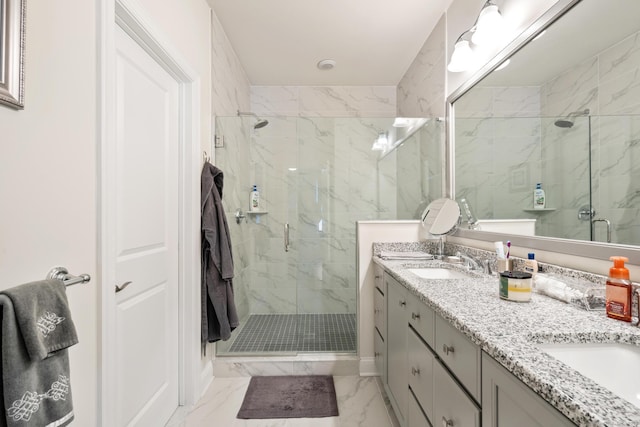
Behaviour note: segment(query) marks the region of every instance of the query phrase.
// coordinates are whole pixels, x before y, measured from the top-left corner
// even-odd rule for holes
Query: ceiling
[[[252,85],[397,85],[452,0],[224,0],[207,0],[221,23]],[[334,59],[337,65],[331,70],[320,70],[315,66],[322,59]]]

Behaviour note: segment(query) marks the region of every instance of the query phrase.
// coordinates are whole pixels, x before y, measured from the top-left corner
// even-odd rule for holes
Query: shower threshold
[[[301,353],[355,353],[357,348],[356,317],[355,312],[346,314],[251,314],[238,332],[233,342],[226,352],[218,352],[218,356],[261,355],[295,355]]]

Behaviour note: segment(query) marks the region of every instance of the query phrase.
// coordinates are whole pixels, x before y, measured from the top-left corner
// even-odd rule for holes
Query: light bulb
[[[473,62],[473,57],[474,55],[468,40],[461,40],[456,43],[454,49],[450,62],[447,68],[450,72],[460,72],[468,70],[471,66]]]
[[[497,5],[493,4],[490,4],[483,8],[479,15],[475,30],[471,39],[474,44],[479,45],[485,45],[495,43],[501,34],[503,27],[503,20]]]

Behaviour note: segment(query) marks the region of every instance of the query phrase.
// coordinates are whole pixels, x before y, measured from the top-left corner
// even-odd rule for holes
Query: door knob
[[[117,293],[125,289],[128,285],[132,283],[131,281],[128,281],[119,286],[117,284],[115,287],[115,292]]]

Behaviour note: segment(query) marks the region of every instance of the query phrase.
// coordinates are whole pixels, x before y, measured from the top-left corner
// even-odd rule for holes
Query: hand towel
[[[68,425],[74,418],[70,385],[68,350],[66,347],[77,342],[77,337],[69,314],[64,285],[60,280],[34,282],[0,292],[0,313],[2,336],[0,340],[0,353],[2,357],[2,364],[0,372],[0,385],[3,414],[0,418],[0,427],[53,426],[60,427]],[[28,350],[27,341],[32,350]],[[26,320],[30,315],[31,321]]]
[[[76,330],[72,321],[66,293],[66,287],[61,280],[52,279],[41,281],[33,282],[3,291],[12,301],[18,324],[24,343],[31,360],[36,361],[44,359],[54,352],[58,350],[70,347],[78,342]]]

